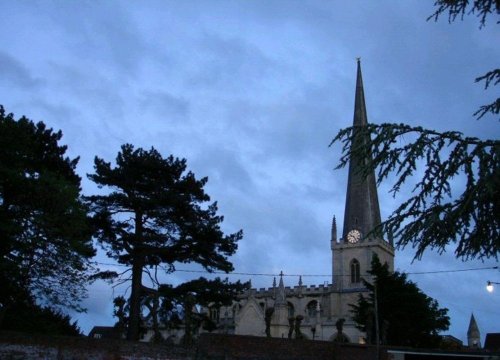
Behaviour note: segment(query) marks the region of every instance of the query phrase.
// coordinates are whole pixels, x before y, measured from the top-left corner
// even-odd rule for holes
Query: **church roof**
[[[372,170],[366,178],[360,171],[361,166],[366,162],[367,158],[357,158],[351,157],[349,165],[348,185],[347,189],[344,219],[343,238],[346,242],[348,232],[356,228],[364,236],[381,223],[380,211],[374,173]],[[354,127],[362,127],[368,124],[360,60],[358,58],[357,65],[357,75],[355,95],[355,100],[353,124]],[[358,130],[354,128],[353,141],[353,146],[363,143],[368,141],[367,134],[363,134]]]
[[[484,349],[497,351],[500,350],[500,333],[487,333],[486,336],[484,345]]]

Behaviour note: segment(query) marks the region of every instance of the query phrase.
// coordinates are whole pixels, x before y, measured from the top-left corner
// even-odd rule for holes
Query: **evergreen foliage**
[[[440,16],[448,11],[448,20],[450,23],[456,20],[457,16],[463,19],[465,15],[474,14],[479,18],[480,23],[480,27],[485,26],[487,17],[492,14],[500,15],[500,1],[484,0],[437,0],[434,4],[437,8],[435,12],[430,17],[429,15],[428,20],[433,19],[437,21]]]
[[[497,258],[500,250],[500,141],[464,137],[460,132],[446,132],[442,133],[402,124],[369,124],[365,127],[342,129],[332,142],[343,142],[343,153],[338,168],[347,165],[351,156],[366,156],[370,160],[366,162],[363,171],[367,173],[377,168],[378,184],[394,172],[398,176],[390,192],[396,194],[407,179],[416,172],[417,166],[422,166],[426,169],[422,177],[415,186],[412,193],[376,231],[381,230],[386,236],[395,238],[399,247],[410,245],[416,248],[416,258],[421,258],[426,249],[435,249],[442,254],[450,243],[456,244],[455,253],[458,258]],[[462,192],[452,194],[452,183],[457,175],[464,175],[466,181]],[[365,137],[371,141],[350,146],[355,129],[357,133],[366,133]],[[403,143],[400,138],[408,139],[413,136],[415,140]],[[454,182],[453,189],[456,192],[458,183]]]
[[[242,283],[238,281],[235,283],[231,283],[226,279],[222,280],[218,277],[212,280],[201,277],[200,278],[186,282],[175,287],[162,285],[158,291],[162,299],[162,314],[163,318],[174,319],[179,319],[184,323],[185,327],[184,343],[190,346],[194,332],[201,327],[205,330],[210,332],[216,329],[215,319],[211,319],[209,314],[192,312],[195,306],[202,306],[207,309],[214,309],[219,311],[220,307],[230,305],[237,295],[250,287],[250,282]],[[222,320],[226,314],[219,314]]]
[[[79,328],[76,321],[72,322],[69,316],[49,307],[43,307],[31,301],[16,301],[9,309],[6,313],[2,325],[2,330],[12,331],[26,333],[63,336],[83,336]]]
[[[88,175],[99,187],[111,190],[107,195],[97,195],[88,197],[93,212],[97,233],[97,238],[109,256],[130,267],[131,293],[129,301],[130,314],[127,338],[131,340],[138,340],[141,312],[141,300],[152,291],[143,285],[143,273],[148,275],[153,284],[159,284],[156,271],[160,266],[167,273],[175,271],[175,263],[198,263],[208,270],[233,271],[233,266],[227,258],[237,250],[237,241],[242,238],[242,230],[226,236],[219,227],[224,217],[217,215],[217,203],[207,204],[211,199],[203,190],[208,178],[196,179],[191,171],[186,172],[186,160],[170,156],[164,159],[159,152],[152,148],[148,151],[125,144],[117,155],[115,167],[99,158],[95,157],[95,173]]]
[[[456,20],[458,16],[462,21],[465,15],[476,15],[479,19],[481,29],[486,25],[487,16],[500,15],[500,1],[496,0],[437,0],[434,5],[438,8],[433,14],[427,18],[427,20],[434,19],[436,22],[442,14],[448,12],[448,20],[450,23]],[[481,106],[474,114],[479,119],[489,113],[496,114],[500,114],[500,97],[489,104]],[[485,90],[492,84],[497,86],[500,81],[500,69],[495,69],[475,79],[475,82],[485,81]],[[498,18],[496,23],[500,25],[500,21]]]
[[[94,254],[86,208],[80,198],[80,179],[75,170],[78,160],[65,157],[66,147],[58,144],[62,136],[61,131],[55,132],[42,122],[36,123],[24,117],[15,120],[13,114],[6,114],[4,108],[0,106],[0,285],[0,325],[9,308],[18,302],[25,301],[25,306],[32,306],[37,301],[51,307],[61,306],[81,310],[78,303],[86,294],[85,285],[90,267],[89,260]]]
[[[375,255],[372,260],[372,268],[368,273],[372,275],[372,282],[362,280],[370,293],[366,298],[360,293],[357,304],[351,306],[353,318],[360,330],[366,332],[369,342],[373,344],[376,338],[375,303],[375,288],[376,286],[379,330],[381,343],[396,346],[406,346],[426,348],[438,346],[440,342],[438,332],[447,330],[450,323],[446,308],[439,308],[438,302],[424,294],[413,281],[408,280],[406,274],[398,272],[390,273],[387,264],[382,265]]]

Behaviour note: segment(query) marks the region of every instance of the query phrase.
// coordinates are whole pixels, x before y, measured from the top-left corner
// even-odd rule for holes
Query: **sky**
[[[128,143],[148,149],[154,147],[163,154],[186,158],[190,169],[199,177],[209,176],[206,191],[218,204],[225,232],[245,231],[237,252],[231,259],[237,273],[296,274],[317,274],[326,276],[304,277],[305,284],[312,285],[331,281],[330,229],[333,214],[342,225],[347,181],[347,169],[334,170],[341,152],[340,145],[328,146],[337,131],[352,124],[357,56],[361,59],[369,123],[404,123],[442,131],[456,130],[473,137],[499,139],[498,118],[486,117],[478,121],[471,116],[478,107],[498,97],[498,89],[487,89],[473,79],[498,66],[500,29],[493,18],[481,29],[474,15],[449,24],[446,15],[437,22],[425,20],[434,10],[432,1],[284,1],[270,0],[238,1],[0,1],[0,103],[17,118],[23,115],[63,132],[62,144],[67,144],[69,157],[81,156],[76,172],[81,176],[84,195],[94,194],[98,189],[85,175],[93,172],[94,156],[113,162],[122,144]],[[413,275],[417,272],[477,269],[499,266],[495,259],[464,262],[455,258],[451,247],[444,255],[426,251],[421,261],[412,261],[415,250],[408,248],[396,251],[395,269],[410,273],[409,278],[450,312],[451,326],[448,333],[464,341],[472,311],[483,336],[489,332],[500,332],[500,287],[490,294],[485,291],[486,280],[500,281],[500,271],[493,269]],[[88,313],[72,314],[85,334],[95,325],[112,325],[112,299],[127,289],[98,282],[89,287],[89,296],[83,303]],[[409,185],[394,199],[388,192],[391,178],[378,187],[382,217],[386,219],[409,191]],[[272,276],[229,275],[230,280],[251,280],[254,287],[270,287]],[[174,284],[206,274],[175,272],[164,279]],[[103,269],[119,269],[100,252],[96,259]],[[285,277],[286,286],[297,285],[297,277]],[[200,267],[184,265],[177,269],[196,269]]]

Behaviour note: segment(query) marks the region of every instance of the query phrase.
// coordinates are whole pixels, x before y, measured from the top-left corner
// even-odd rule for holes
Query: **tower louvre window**
[[[350,267],[351,279],[351,283],[359,283],[360,281],[360,264],[358,260],[357,259],[353,259],[351,262]]]

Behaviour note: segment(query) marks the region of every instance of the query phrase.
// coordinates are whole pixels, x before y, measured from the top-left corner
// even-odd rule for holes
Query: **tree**
[[[2,326],[2,330],[13,331],[27,333],[35,333],[47,335],[70,336],[83,336],[79,328],[76,321],[72,322],[70,317],[53,308],[38,305],[33,301],[18,301],[12,305],[6,314]]]
[[[0,327],[4,315],[14,303],[23,301],[28,305],[37,301],[47,306],[54,307],[61,306],[82,310],[78,303],[86,294],[85,285],[90,267],[89,260],[94,254],[87,214],[87,210],[80,197],[80,177],[74,172],[79,158],[72,159],[65,157],[66,147],[58,144],[62,136],[62,131],[55,132],[42,122],[36,124],[25,117],[15,120],[13,114],[6,114],[4,108],[0,105],[0,191],[0,289]]]
[[[205,308],[218,309],[222,306],[229,306],[235,298],[245,290],[250,288],[250,282],[242,283],[238,281],[235,283],[230,283],[228,279],[222,280],[218,277],[214,280],[210,280],[200,277],[201,278],[186,282],[175,287],[163,286],[159,287],[159,292],[168,308],[173,309],[179,308],[175,305],[179,305],[183,311],[183,317],[185,328],[184,343],[189,346],[192,342],[193,329],[203,326],[205,330],[211,331],[215,330],[216,325],[208,316],[204,315],[196,317],[193,313],[193,309],[195,305],[199,305]]]
[[[97,230],[97,239],[107,251],[108,255],[130,268],[131,274],[130,316],[127,336],[128,340],[138,340],[140,323],[141,297],[145,296],[149,289],[143,285],[143,272],[149,274],[152,281],[158,283],[155,271],[162,265],[167,273],[174,271],[176,262],[181,263],[196,262],[209,271],[216,269],[228,272],[234,269],[228,257],[237,250],[237,241],[242,238],[242,230],[226,236],[219,227],[224,217],[217,215],[217,203],[206,204],[211,199],[203,190],[208,178],[197,180],[192,172],[186,172],[186,160],[170,156],[164,159],[159,152],[152,148],[148,151],[126,144],[122,146],[116,160],[116,168],[96,156],[95,161],[95,174],[87,175],[100,187],[110,188],[112,192],[106,195],[98,195],[87,197],[91,204]],[[148,270],[155,268],[154,274]]]
[[[427,18],[427,20],[434,19],[436,22],[441,14],[448,12],[448,20],[450,23],[456,20],[459,15],[462,21],[465,15],[473,14],[477,14],[480,24],[480,28],[486,27],[486,21],[487,17],[495,13],[500,16],[500,1],[484,0],[474,0],[471,5],[469,0],[437,0],[434,5],[438,8],[433,14]],[[485,81],[485,90],[492,84],[497,86],[500,82],[500,69],[494,69],[475,79],[475,82]],[[500,114],[500,98],[498,98],[491,103],[482,106],[473,114],[479,119],[489,113],[496,114]],[[497,24],[500,24],[500,20],[497,20]]]
[[[398,247],[413,246],[416,250],[415,258],[420,259],[426,249],[435,249],[442,254],[448,244],[455,244],[455,256],[464,260],[476,258],[497,258],[500,250],[500,141],[468,137],[457,131],[442,132],[401,124],[370,124],[364,128],[352,127],[340,130],[331,143],[343,143],[342,154],[338,168],[348,165],[350,157],[372,158],[361,171],[366,175],[378,168],[376,181],[381,182],[392,174],[397,176],[391,191],[395,196],[400,190],[402,185],[413,176],[419,166],[426,169],[423,176],[414,187],[410,196],[402,201],[401,205],[375,231],[394,238]],[[440,15],[448,11],[450,22],[467,13],[477,13],[480,18],[481,27],[485,25],[486,17],[495,12],[500,15],[500,3],[486,0],[479,0],[469,4],[469,0],[438,0],[435,4],[438,10],[428,18],[437,20]],[[488,114],[498,115],[500,111],[500,97],[491,103],[481,107],[474,115],[479,119]],[[500,69],[495,69],[477,78],[476,82],[485,81],[485,88],[500,84]],[[452,194],[452,183],[458,175],[465,177],[465,184],[459,194]],[[366,141],[355,142],[358,135]]]
[[[386,124],[378,125],[370,124],[366,127],[357,129],[353,127],[341,130],[332,142],[343,141],[343,155],[338,168],[346,165],[351,157],[371,155],[372,160],[367,162],[364,171],[368,172],[377,168],[378,184],[394,172],[398,178],[390,191],[395,195],[407,179],[411,177],[419,165],[426,168],[423,177],[416,184],[411,195],[374,231],[380,231],[387,236],[396,239],[396,243],[400,248],[411,244],[416,250],[415,258],[421,258],[426,249],[436,249],[441,254],[449,243],[456,244],[455,255],[463,259],[474,258],[497,258],[500,250],[500,141],[464,137],[460,132],[446,132],[442,133],[402,124]],[[452,195],[450,183],[460,174],[465,176],[466,182],[461,194]],[[366,138],[372,137],[370,141],[356,146],[350,146],[354,133],[365,133]],[[415,140],[402,144],[399,139],[404,137],[406,141],[413,135]]]
[[[439,308],[438,302],[424,294],[413,281],[408,280],[406,274],[398,272],[390,273],[387,264],[382,265],[375,255],[372,260],[372,268],[368,273],[373,276],[371,281],[362,280],[370,293],[367,297],[359,293],[358,304],[350,305],[353,318],[360,330],[366,332],[369,342],[375,343],[376,322],[374,309],[378,307],[378,320],[380,337],[383,343],[394,346],[433,347],[439,345],[440,339],[438,332],[447,330],[450,323],[446,308]],[[375,306],[375,287],[377,296],[377,306]]]

